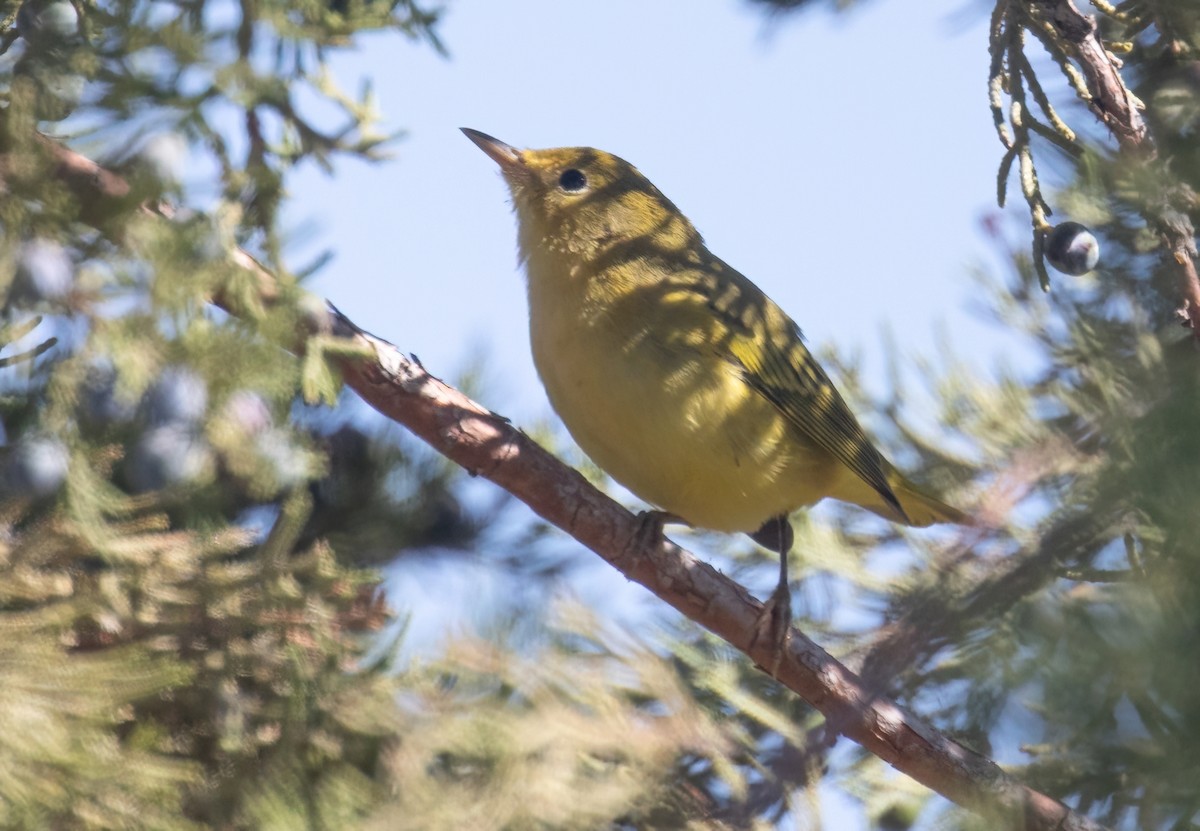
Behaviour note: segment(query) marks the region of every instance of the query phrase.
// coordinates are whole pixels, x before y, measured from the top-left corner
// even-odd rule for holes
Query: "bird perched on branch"
[[[751,281],[712,254],[690,221],[636,168],[616,156],[592,148],[516,149],[482,132],[462,129],[498,166],[510,189],[518,222],[519,251],[527,271],[531,342],[535,365],[552,405],[580,447],[614,479],[657,508],[656,521],[675,520],[717,531],[746,533],[781,556],[779,582],[763,616],[780,646],[791,621],[787,563],[793,537],[787,514],[828,497],[855,504],[892,521],[912,526],[965,522],[965,515],[913,484],[880,454],[804,343],[798,326]]]

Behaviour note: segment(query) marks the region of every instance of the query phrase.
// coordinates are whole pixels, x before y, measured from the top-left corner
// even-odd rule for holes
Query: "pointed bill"
[[[515,148],[491,136],[479,131],[468,128],[460,128],[462,132],[486,154],[501,167],[502,171],[507,172],[511,171],[522,163],[520,152]]]

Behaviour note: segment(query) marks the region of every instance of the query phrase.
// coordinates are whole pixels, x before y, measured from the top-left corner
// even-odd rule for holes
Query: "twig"
[[[1120,65],[1105,48],[1099,36],[1094,17],[1082,14],[1071,0],[1029,0],[1031,9],[1039,9],[1038,17],[1052,26],[1060,42],[1067,44],[1083,73],[1090,95],[1089,104],[1096,115],[1115,135],[1122,148],[1152,158],[1154,150],[1147,126],[1140,112],[1140,103],[1125,85],[1120,73]]]
[[[58,342],[56,337],[52,337],[23,352],[9,356],[0,356],[0,369],[13,365],[34,360],[39,356],[55,346]]]
[[[1137,579],[1139,575],[1131,570],[1114,570],[1091,568],[1063,568],[1056,571],[1058,576],[1075,582],[1104,583],[1111,583],[1126,582]]]

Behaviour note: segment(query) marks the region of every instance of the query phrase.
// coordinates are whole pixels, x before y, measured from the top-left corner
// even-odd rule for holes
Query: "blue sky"
[[[337,54],[332,69],[347,90],[372,77],[386,128],[408,130],[392,161],[381,165],[341,164],[333,178],[309,169],[291,181],[293,223],[309,226],[295,259],[331,246],[337,258],[310,284],[365,328],[418,355],[433,374],[450,379],[480,353],[487,358],[486,405],[528,426],[550,413],[528,353],[523,279],[516,266],[514,221],[495,165],[457,131],[464,125],[520,146],[592,145],[631,160],[691,218],[716,254],[757,282],[798,321],[812,344],[863,355],[867,379],[883,379],[885,326],[910,355],[937,353],[939,326],[963,358],[982,372],[1015,346],[1005,334],[966,310],[975,288],[970,271],[995,253],[978,228],[981,214],[994,210],[995,170],[1001,154],[987,106],[986,10],[965,0],[922,3],[876,0],[847,15],[809,13],[772,22],[740,2],[512,0],[452,3],[440,31],[451,58],[391,36],[369,36],[358,51]],[[419,568],[392,583],[400,594],[415,583],[412,637],[455,627],[446,610],[465,607],[446,595],[476,596],[486,576],[468,586],[443,585],[436,603],[418,603],[432,578]],[[859,828],[862,820],[832,788],[823,792],[828,827]],[[629,591],[626,583],[598,562],[584,573],[589,597],[598,585]]]

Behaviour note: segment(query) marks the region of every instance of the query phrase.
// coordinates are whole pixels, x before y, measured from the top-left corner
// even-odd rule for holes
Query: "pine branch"
[[[1105,47],[1099,36],[1095,17],[1081,13],[1072,0],[1027,0],[1031,12],[1053,30],[1057,43],[1062,44],[1079,65],[1086,82],[1089,107],[1099,120],[1111,130],[1123,152],[1134,158],[1148,160],[1155,158],[1156,149],[1147,125],[1141,114],[1142,105],[1126,86],[1120,72],[1121,64]],[[1200,255],[1195,244],[1195,230],[1187,215],[1170,207],[1170,194],[1164,194],[1162,209],[1146,208],[1143,214],[1148,223],[1157,230],[1165,246],[1168,261],[1177,276],[1183,303],[1178,313],[1195,338],[1200,339],[1200,282],[1196,262]]]
[[[330,355],[340,368],[346,384],[379,413],[404,426],[472,474],[494,482],[680,612],[723,639],[763,667],[775,665],[774,646],[755,636],[763,606],[741,585],[667,539],[647,540],[640,520],[501,417],[429,374],[416,359],[404,356],[395,346],[363,331],[330,305],[327,316],[312,323],[316,333],[346,338],[354,348]],[[826,716],[828,736],[844,735],[905,774],[956,803],[1006,827],[1043,831],[1103,831],[1102,827],[1053,798],[1025,786],[991,760],[967,748],[879,694],[794,626],[774,677]],[[117,239],[128,209],[128,189],[119,177],[65,147],[48,141],[42,146],[57,162],[56,172],[79,200],[82,218]],[[271,274],[250,255],[237,250],[232,256],[262,290],[260,304],[270,304],[278,293]],[[218,296],[213,301],[235,314],[238,305]],[[10,167],[11,158],[0,158],[0,175]],[[133,213],[162,213],[150,205]]]
[[[967,592],[943,591],[923,594],[920,603],[876,632],[861,661],[861,675],[872,690],[891,690],[892,681],[905,671],[920,666],[948,644],[958,642],[976,621],[994,621],[1047,584],[1063,575],[1060,558],[1067,552],[1082,559],[1102,548],[1107,541],[1102,533],[1104,525],[1092,516],[1083,514],[1068,520],[1041,538],[1035,548],[1022,554],[985,563],[969,558],[945,564],[937,571],[942,581],[951,584],[963,573],[975,581]]]
[[[1107,50],[1100,39],[1094,17],[1082,14],[1071,0],[1031,0],[1030,7],[1037,10],[1038,18],[1047,22],[1054,28],[1060,42],[1068,45],[1083,72],[1091,98],[1089,104],[1097,118],[1112,130],[1122,148],[1149,156],[1153,156],[1153,146],[1148,129],[1140,112],[1140,104],[1126,86],[1120,74],[1120,64]]]

